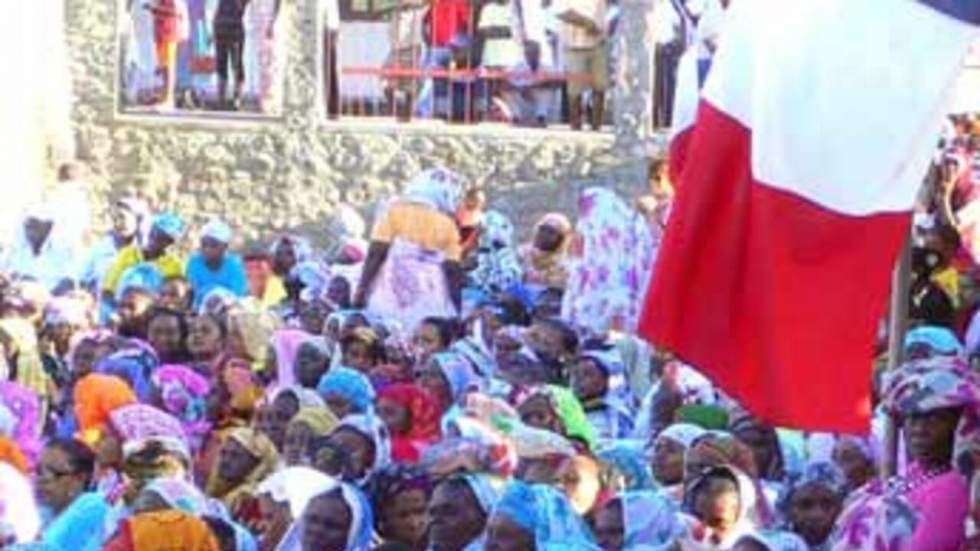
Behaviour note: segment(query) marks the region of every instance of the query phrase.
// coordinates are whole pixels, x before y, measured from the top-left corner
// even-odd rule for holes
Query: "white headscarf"
[[[462,183],[458,175],[444,168],[435,168],[424,171],[416,176],[407,184],[405,192],[401,199],[405,201],[424,205],[450,215],[454,214],[461,193]]]
[[[34,541],[41,527],[41,520],[34,497],[32,485],[29,480],[12,466],[0,461],[0,542],[12,538],[15,543],[28,543]]]

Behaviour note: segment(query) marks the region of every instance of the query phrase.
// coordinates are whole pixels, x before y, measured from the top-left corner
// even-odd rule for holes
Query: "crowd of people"
[[[636,338],[633,332],[670,203],[658,163],[649,196],[625,199],[605,187],[584,190],[574,220],[555,212],[542,217],[518,246],[514,222],[448,169],[429,169],[408,182],[403,193],[380,206],[370,226],[355,210],[341,206],[328,222],[328,246],[315,251],[301,235],[277,235],[266,248],[237,248],[234,229],[217,219],[191,231],[175,212],[151,212],[139,198],[119,197],[112,202],[110,231],[84,252],[63,242],[66,220],[52,208],[29,209],[0,265],[0,548],[66,550],[543,551],[968,549],[969,482],[980,444],[980,380],[961,341],[933,306],[912,305],[920,326],[910,332],[905,346],[910,362],[881,376],[875,397],[880,419],[893,419],[904,438],[895,476],[878,478],[890,448],[880,427],[871,436],[807,433],[768,426],[734,403],[695,370]],[[948,302],[948,278],[936,272],[923,284]],[[190,257],[180,254],[194,233]]]

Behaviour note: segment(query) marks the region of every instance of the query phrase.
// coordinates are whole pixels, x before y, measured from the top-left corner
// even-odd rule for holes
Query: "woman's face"
[[[264,547],[268,549],[274,549],[282,540],[288,531],[293,521],[298,519],[293,519],[288,502],[278,503],[267,494],[261,494],[258,500],[260,516],[262,521],[259,535]]]
[[[147,332],[148,342],[158,355],[162,362],[172,361],[178,358],[181,354],[183,346],[183,336],[181,332],[180,323],[177,317],[170,315],[157,315],[149,321]]]
[[[308,445],[313,435],[313,430],[305,423],[301,422],[289,423],[285,435],[285,439],[283,449],[285,459],[287,466],[308,465],[309,463],[307,453]]]
[[[722,540],[730,536],[738,523],[740,510],[740,502],[737,485],[732,481],[726,479],[714,478],[702,484],[694,498],[694,513],[702,523],[716,535],[718,540]]]
[[[71,368],[76,378],[80,378],[92,372],[94,366],[98,360],[97,351],[98,346],[95,342],[88,340],[82,340],[76,347],[72,355],[72,363]]]
[[[158,305],[180,312],[185,312],[189,310],[190,306],[190,289],[189,285],[186,281],[179,279],[172,279],[165,282],[163,287],[157,300]]]
[[[230,483],[241,483],[259,464],[259,459],[250,453],[243,445],[233,438],[228,438],[221,450],[218,466],[220,476],[226,481]]]
[[[134,236],[138,230],[139,226],[139,219],[137,215],[127,208],[115,208],[112,212],[112,217],[113,231],[118,235],[126,238]]]
[[[554,432],[561,435],[564,435],[564,428],[559,418],[547,397],[543,395],[537,395],[527,400],[518,408],[522,421],[529,426]]]
[[[343,361],[344,365],[365,374],[369,373],[375,366],[376,362],[375,358],[368,344],[358,341],[351,341],[344,347],[343,354]]]
[[[392,435],[402,435],[407,433],[411,428],[411,416],[408,408],[399,403],[389,399],[382,398],[378,401],[377,408],[378,415],[385,423]]]
[[[479,506],[473,492],[459,483],[450,481],[442,483],[437,486],[430,501],[427,513],[429,524],[429,544],[434,551],[453,551],[461,549],[480,536],[486,526],[486,515]]]
[[[580,401],[592,400],[604,396],[608,389],[608,378],[601,368],[593,360],[587,359],[583,359],[574,363],[570,371],[571,385],[576,396]]]
[[[443,411],[447,410],[452,406],[453,398],[450,387],[444,376],[440,367],[434,360],[430,360],[424,367],[417,371],[416,376],[416,382],[433,396],[441,406]]]
[[[310,502],[303,515],[303,532],[302,537],[303,551],[345,551],[352,521],[352,515],[348,506],[338,494],[332,492],[316,497]]]
[[[198,360],[210,360],[216,357],[223,350],[222,333],[217,320],[209,316],[201,316],[195,318],[190,322],[187,346],[192,357]]]
[[[443,342],[438,327],[428,323],[423,323],[417,329],[413,340],[419,361],[426,361],[434,354],[444,351],[447,344]]]
[[[776,439],[775,433],[771,430],[761,426],[753,425],[739,430],[733,435],[739,440],[752,449],[756,464],[760,473],[767,473],[773,462],[777,460],[778,446]]]
[[[819,546],[824,544],[830,536],[842,507],[842,500],[830,489],[823,485],[811,483],[803,486],[794,491],[790,500],[788,515],[793,531],[805,539],[810,546]]]
[[[324,395],[324,400],[329,408],[338,418],[342,418],[350,414],[355,413],[353,405],[343,396],[334,392],[329,392]]]
[[[544,252],[554,252],[560,247],[563,241],[563,235],[558,229],[550,225],[540,225],[537,230],[534,237],[534,247]]]
[[[536,551],[536,543],[533,534],[515,522],[506,514],[497,513],[492,516],[487,525],[487,538],[485,547],[486,551]]]
[[[662,485],[673,485],[681,483],[684,477],[684,455],[686,450],[683,445],[667,437],[660,437],[654,445],[654,455],[652,465],[652,470],[655,477]]]
[[[593,523],[593,530],[598,544],[605,551],[620,551],[623,547],[625,541],[622,502],[617,499],[608,502],[595,513]]]
[[[309,343],[305,343],[299,346],[294,367],[295,374],[300,385],[306,388],[315,388],[323,375],[327,370],[329,366],[329,359],[316,345]]]
[[[961,416],[961,409],[940,409],[920,414],[907,416],[904,420],[904,429],[907,448],[910,458],[925,468],[948,468],[951,464],[956,427]]]
[[[57,513],[62,511],[71,504],[74,499],[84,491],[87,478],[90,473],[81,473],[76,471],[65,451],[57,447],[49,447],[42,453],[36,468],[36,486],[37,496],[42,503]]]
[[[833,460],[845,475],[850,489],[855,490],[861,487],[875,475],[875,465],[865,455],[857,443],[849,440],[839,440],[835,445],[833,452]]]
[[[296,397],[289,393],[281,393],[273,402],[270,408],[271,412],[267,434],[279,450],[282,450],[286,434],[287,426],[292,417],[295,416],[299,409],[299,403]]]
[[[403,543],[417,549],[425,549],[428,497],[422,489],[412,489],[398,494],[389,502],[385,505],[382,511],[382,533],[387,540]]]
[[[342,428],[336,431],[330,436],[330,440],[339,447],[346,450],[350,455],[354,479],[360,479],[367,475],[375,460],[375,448],[373,442],[366,436],[354,430]]]

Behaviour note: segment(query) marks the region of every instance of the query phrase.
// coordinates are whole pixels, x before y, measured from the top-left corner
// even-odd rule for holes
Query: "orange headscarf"
[[[220,551],[220,545],[207,524],[201,520],[181,511],[173,510],[164,510],[155,512],[139,514],[129,519],[127,523],[133,549],[141,551],[162,551],[174,549],[185,551]]]
[[[25,475],[30,475],[30,470],[29,462],[16,443],[8,438],[0,436],[0,462],[5,462],[9,464]]]
[[[74,410],[80,431],[87,442],[109,422],[109,414],[120,407],[137,402],[135,394],[126,382],[115,376],[94,373],[86,376],[79,380],[74,389]]]

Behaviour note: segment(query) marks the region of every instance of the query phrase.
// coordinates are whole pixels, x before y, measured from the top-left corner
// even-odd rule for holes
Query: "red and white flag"
[[[682,177],[640,324],[640,333],[696,367],[762,419],[776,425],[815,430],[865,433],[869,428],[872,360],[877,324],[885,308],[894,260],[908,234],[913,204],[935,146],[949,92],[980,21],[980,1],[965,0],[734,0],[702,97]]]

